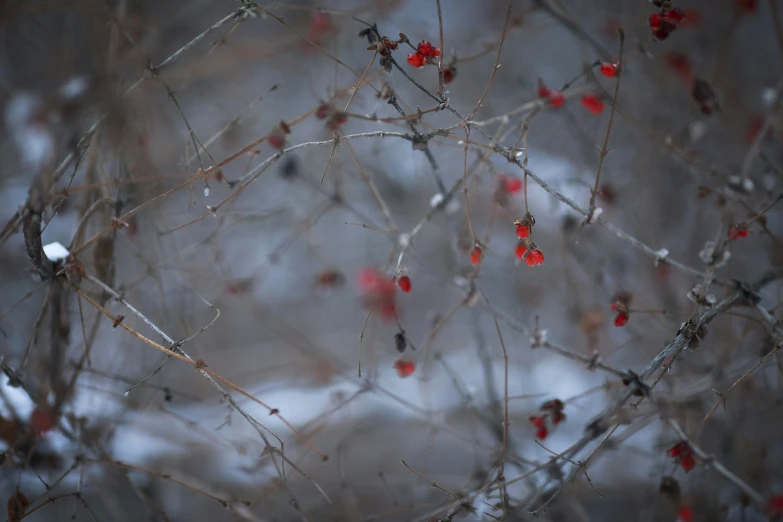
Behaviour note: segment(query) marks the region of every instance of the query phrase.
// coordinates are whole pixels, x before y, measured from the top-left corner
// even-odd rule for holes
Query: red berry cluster
[[[556,108],[563,106],[565,102],[565,98],[561,91],[555,90],[550,90],[539,77],[538,82],[537,91],[539,98],[546,99],[549,105]]]
[[[530,212],[527,212],[522,220],[516,220],[513,222],[516,228],[516,232],[517,236],[520,240],[515,250],[515,255],[518,260],[524,259],[527,266],[531,268],[544,262],[544,254],[531,239],[532,228],[535,224],[535,220]]]
[[[417,47],[417,51],[408,55],[407,60],[412,67],[421,68],[432,62],[432,59],[441,55],[441,51],[439,48],[435,47],[428,41],[421,41]]]
[[[536,438],[543,440],[547,438],[550,429],[546,424],[555,427],[566,420],[566,416],[563,412],[564,404],[561,400],[557,399],[546,401],[539,409],[541,413],[538,415],[529,416],[529,421],[536,429]]]
[[[327,130],[334,132],[347,122],[348,116],[346,113],[338,110],[330,103],[324,102],[316,109],[315,114],[316,118],[320,120],[326,120],[326,126]]]
[[[681,467],[686,472],[690,471],[696,466],[696,461],[692,449],[688,443],[682,440],[670,448],[667,452],[669,456],[675,459],[675,463]]]
[[[618,294],[615,298],[610,308],[617,313],[613,324],[617,327],[622,327],[626,325],[629,319],[629,308],[631,299],[630,295],[624,294]]]
[[[653,2],[661,9],[656,13],[649,15],[648,23],[652,33],[653,39],[657,41],[662,41],[669,37],[677,28],[679,24],[688,23],[694,23],[695,17],[695,13],[686,14],[682,9],[673,7],[669,1]]]
[[[742,224],[737,224],[730,227],[727,232],[727,236],[729,240],[733,241],[738,239],[742,237],[746,237],[749,235],[749,231],[747,229],[746,225]]]

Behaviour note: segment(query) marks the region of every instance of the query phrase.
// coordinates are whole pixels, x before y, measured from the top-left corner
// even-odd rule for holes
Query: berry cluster
[[[545,99],[551,107],[562,107],[565,102],[565,98],[561,91],[549,89],[539,77],[537,91],[539,98]]]
[[[696,466],[696,461],[692,449],[688,443],[682,440],[670,448],[667,452],[669,456],[675,459],[675,463],[681,467],[686,472],[690,471]]]
[[[536,438],[542,440],[546,439],[549,433],[550,426],[555,427],[566,420],[566,416],[563,412],[564,404],[561,400],[557,399],[547,401],[538,408],[541,413],[537,415],[530,416],[529,421],[536,429]]]
[[[544,262],[544,254],[531,239],[532,228],[535,224],[535,220],[530,212],[527,212],[522,220],[516,220],[512,223],[516,226],[516,234],[520,241],[515,250],[515,255],[518,260],[524,259],[527,266],[531,268]]]
[[[662,41],[668,38],[678,27],[678,25],[686,21],[687,15],[682,9],[673,7],[671,1],[663,1],[657,0],[653,2],[659,9],[659,11],[650,15],[648,20],[649,26],[652,31],[652,36],[655,41]]]
[[[416,68],[421,68],[433,62],[432,59],[441,55],[441,50],[427,41],[423,41],[418,44],[416,52],[409,54],[407,58],[409,65]],[[444,82],[445,80],[445,73],[444,75]]]

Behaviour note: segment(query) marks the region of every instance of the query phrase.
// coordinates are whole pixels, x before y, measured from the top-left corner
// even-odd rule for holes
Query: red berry
[[[661,15],[657,13],[654,13],[650,15],[648,20],[650,28],[655,31],[661,28],[663,23],[663,19]]]
[[[415,363],[410,360],[397,360],[394,364],[394,368],[396,369],[397,373],[400,378],[404,378],[408,377],[414,373],[415,369]]]
[[[589,93],[582,96],[581,101],[582,105],[590,112],[595,115],[600,115],[604,108],[604,103],[598,95],[591,93]]]
[[[609,62],[603,62],[600,66],[600,71],[603,76],[610,78],[615,77],[617,73],[617,64],[607,63]]]
[[[423,41],[418,44],[417,49],[418,53],[426,57],[436,57],[440,56],[441,52],[439,48],[433,46],[429,41]]]
[[[519,224],[521,225],[517,225],[516,230],[517,237],[520,239],[524,239],[530,236],[530,227],[525,225]]]
[[[736,240],[742,237],[747,237],[749,234],[748,230],[744,226],[740,225],[737,225],[730,227],[727,233],[728,240]]]
[[[663,13],[663,19],[669,22],[676,23],[682,22],[685,18],[685,14],[682,10],[678,8],[674,8]]]
[[[783,494],[778,494],[770,498],[767,503],[767,510],[769,514],[774,515],[783,515]]]
[[[693,522],[695,517],[695,513],[692,507],[686,504],[681,504],[678,509],[677,513],[678,517],[678,521],[683,522]]]
[[[408,54],[407,61],[411,66],[416,68],[420,68],[424,67],[427,63],[426,57],[418,52]]]
[[[395,297],[396,289],[395,282],[384,274],[372,268],[365,268],[358,273],[357,280],[359,285],[365,293],[364,300],[365,306],[380,313],[386,319],[394,319],[396,316]]]
[[[614,321],[614,325],[617,327],[621,327],[626,325],[628,321],[629,317],[626,313],[619,313],[616,317]]]
[[[450,66],[443,70],[443,83],[448,84],[452,82],[456,76],[457,72],[456,67]]]
[[[616,302],[612,303],[611,308],[614,312],[615,311],[618,309],[618,304],[619,303]]]
[[[679,457],[683,455],[689,455],[691,451],[687,443],[685,442],[679,442],[671,447],[667,452],[669,456],[674,458]]]
[[[316,109],[315,116],[320,120],[326,119],[330,115],[334,109],[331,105],[327,103],[323,103]]]
[[[268,141],[271,147],[280,150],[284,148],[286,142],[285,135],[280,132],[276,131],[269,135]]]
[[[691,70],[692,69],[690,60],[685,54],[677,52],[669,52],[664,56],[664,60],[668,66],[672,69],[685,81],[689,81],[692,75]]]
[[[541,416],[530,416],[529,420],[535,427],[539,428],[544,426],[545,424],[545,418]]]
[[[471,250],[470,257],[471,263],[474,265],[478,265],[483,257],[483,252],[480,246],[473,246],[475,247]]]
[[[408,275],[403,275],[397,279],[397,285],[403,292],[408,293],[411,291],[411,281]]]
[[[548,434],[548,429],[544,426],[542,426],[536,429],[536,438],[543,440],[547,438]]]
[[[544,256],[541,250],[537,249],[532,249],[528,254],[525,259],[527,265],[531,268],[544,262]]]
[[[32,412],[29,421],[29,427],[34,436],[41,437],[56,427],[57,421],[54,410],[46,404],[42,406],[37,406]]]
[[[557,108],[563,106],[565,102],[565,98],[563,94],[559,91],[551,91],[548,97],[549,104],[553,107]]]
[[[510,176],[500,176],[504,187],[507,192],[513,194],[518,192],[522,189],[523,185],[523,181],[519,178]]]
[[[554,411],[552,415],[552,420],[553,424],[558,425],[566,419],[566,415],[560,411]]]
[[[679,464],[685,472],[689,472],[695,467],[696,463],[695,458],[691,454],[684,456],[680,459]]]
[[[519,260],[523,259],[526,252],[527,252],[527,248],[525,244],[521,243],[520,243],[516,246],[515,251],[515,257]]]
[[[551,92],[550,89],[547,88],[543,81],[539,78],[538,80],[537,89],[538,96],[541,98],[548,98]]]
[[[658,29],[653,31],[653,36],[654,40],[658,41],[662,41],[666,39],[676,30],[677,26],[667,21],[663,21],[661,27]]]

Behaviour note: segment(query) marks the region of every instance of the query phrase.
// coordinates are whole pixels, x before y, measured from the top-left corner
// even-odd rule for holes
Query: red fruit
[[[563,94],[559,91],[551,91],[548,97],[549,104],[553,107],[557,108],[563,106],[565,102],[565,98]]]
[[[398,49],[398,42],[391,41],[388,37],[384,37],[381,39],[382,45],[379,45],[379,53],[383,56],[390,56],[392,51]]]
[[[530,416],[529,420],[535,427],[539,428],[544,426],[545,424],[545,418],[541,416]]]
[[[372,293],[394,293],[394,283],[382,273],[372,268],[364,268],[359,273],[357,279],[360,286],[365,292]]]
[[[662,41],[666,39],[675,31],[677,26],[671,23],[663,20],[662,25],[659,29],[653,31],[653,36],[654,40],[658,41]]]
[[[327,103],[323,103],[316,109],[315,116],[320,120],[326,119],[334,110],[331,105]]]
[[[414,373],[415,369],[415,363],[410,360],[397,360],[394,364],[394,368],[396,369],[397,373],[400,378],[404,378],[408,377]]]
[[[604,108],[604,103],[598,95],[591,93],[589,93],[582,96],[581,101],[582,105],[590,112],[595,115],[600,115]]]
[[[443,83],[448,84],[452,82],[456,76],[457,72],[456,68],[454,66],[450,66],[443,70]]]
[[[626,313],[619,313],[616,317],[614,321],[615,326],[617,327],[621,327],[626,325],[628,321],[629,317]]]
[[[558,425],[566,419],[566,415],[560,411],[554,411],[552,415],[552,420],[553,424]]]
[[[783,515],[783,494],[779,494],[770,498],[767,503],[767,510],[769,514],[774,515]]]
[[[541,250],[537,249],[532,249],[528,254],[525,259],[527,265],[531,268],[544,262],[544,256]]]
[[[411,291],[411,281],[408,275],[403,275],[397,279],[397,285],[403,292],[407,293]]]
[[[480,246],[473,246],[475,247],[471,250],[470,257],[471,263],[474,265],[478,265],[483,257],[483,252]]]
[[[522,189],[523,185],[523,181],[519,178],[510,176],[500,176],[504,187],[507,192],[513,194],[518,192]]]
[[[516,226],[516,233],[519,239],[525,239],[525,238],[529,237],[531,231],[529,226],[523,225],[521,224]]]
[[[542,98],[548,98],[551,92],[550,89],[549,90],[540,78],[538,79],[537,92],[539,97]]]
[[[663,19],[661,15],[657,13],[654,13],[649,16],[648,22],[651,29],[655,31],[660,29],[663,23]]]
[[[612,303],[611,308],[614,311],[616,311],[618,307],[618,303],[616,303],[618,302]]]
[[[685,54],[677,52],[669,52],[664,56],[664,60],[668,66],[672,69],[684,80],[689,81],[692,75],[691,71],[692,69],[691,63],[689,59]]]
[[[757,8],[757,4],[756,0],[737,0],[737,5],[743,10],[748,13],[755,12]]]
[[[426,57],[417,52],[415,53],[408,54],[407,61],[411,66],[416,68],[420,68],[424,67],[427,63]]]
[[[692,507],[686,504],[681,504],[678,509],[677,513],[679,521],[684,522],[693,522],[695,517],[695,513]]]
[[[669,456],[674,458],[679,457],[685,455],[690,455],[691,451],[690,448],[686,442],[679,442],[671,447],[667,452]]]
[[[535,437],[542,440],[543,440],[547,438],[548,434],[548,429],[544,426],[537,428]]]
[[[41,406],[37,406],[32,412],[29,421],[29,426],[32,433],[35,437],[41,437],[56,427],[57,421],[54,410],[46,404]]]
[[[436,57],[440,56],[441,52],[439,48],[433,46],[429,41],[423,41],[418,44],[417,49],[418,53],[426,57]]]
[[[747,237],[749,234],[748,230],[743,226],[733,226],[728,229],[727,236],[729,240],[736,240],[742,237]]]
[[[685,472],[689,472],[695,467],[696,463],[695,458],[691,454],[684,456],[680,459],[679,464]]]
[[[285,135],[280,132],[273,132],[268,139],[270,146],[276,149],[281,150],[285,147],[286,140],[285,139]]]
[[[524,256],[527,251],[527,246],[522,243],[520,243],[516,246],[515,251],[515,257],[519,260],[521,260]]]
[[[685,18],[685,14],[682,10],[678,8],[674,8],[663,13],[663,19],[669,22],[676,23],[682,22]]]
[[[615,77],[617,73],[617,65],[611,63],[605,62],[600,65],[600,71],[603,76],[610,78]]]

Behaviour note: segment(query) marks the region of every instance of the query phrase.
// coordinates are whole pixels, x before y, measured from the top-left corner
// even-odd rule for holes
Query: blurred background
[[[556,0],[247,2],[216,1],[2,1],[0,100],[4,108],[0,208],[0,482],[10,520],[336,521],[521,520],[767,520],[783,514],[780,318],[783,247],[780,221],[783,53],[783,5],[777,0],[560,2]]]

